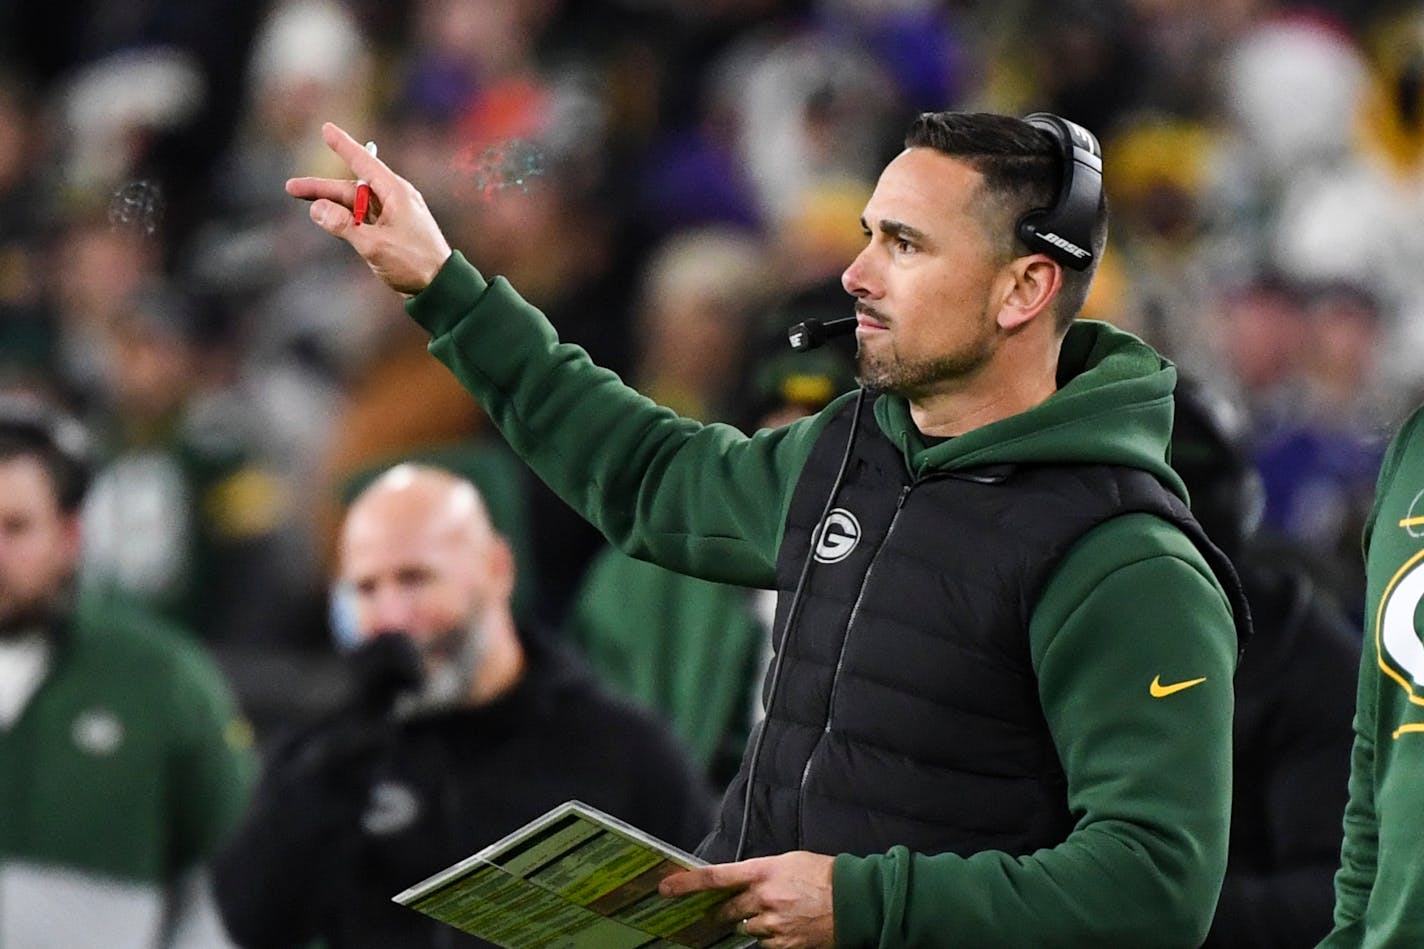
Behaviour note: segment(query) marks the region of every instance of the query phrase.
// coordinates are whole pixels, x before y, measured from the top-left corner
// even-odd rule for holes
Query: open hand
[[[287,194],[312,202],[309,213],[313,221],[329,233],[348,242],[358,252],[382,281],[400,293],[415,294],[427,287],[452,251],[419,191],[335,124],[325,123],[321,131],[325,142],[347,165],[355,176],[368,182],[373,194],[372,209],[361,226],[355,225],[352,212],[356,191],[356,180],[301,177],[286,181]]]

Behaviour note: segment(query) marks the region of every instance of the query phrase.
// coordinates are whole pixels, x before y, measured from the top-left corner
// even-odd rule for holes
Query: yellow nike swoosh
[[[1206,681],[1206,677],[1192,679],[1166,685],[1160,684],[1160,677],[1155,676],[1148,689],[1153,698],[1162,698],[1192,687]]]

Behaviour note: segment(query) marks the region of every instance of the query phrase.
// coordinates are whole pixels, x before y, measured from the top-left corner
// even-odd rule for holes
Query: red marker
[[[356,184],[356,191],[353,209],[353,221],[355,226],[361,226],[367,214],[371,192],[369,184],[363,179],[358,178]],[[365,145],[366,151],[374,158],[377,154],[377,147],[374,141],[368,141]]]

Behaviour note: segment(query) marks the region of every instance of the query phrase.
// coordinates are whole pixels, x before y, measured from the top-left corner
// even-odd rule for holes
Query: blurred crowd
[[[291,174],[338,173],[317,132],[330,119],[379,144],[382,155],[418,185],[459,246],[488,273],[503,273],[597,359],[691,416],[746,421],[748,335],[789,295],[835,277],[859,240],[858,210],[910,115],[923,109],[1055,110],[1091,127],[1105,141],[1113,242],[1088,313],[1134,329],[1191,372],[1225,386],[1248,413],[1267,486],[1266,526],[1310,544],[1348,597],[1358,592],[1356,540],[1385,436],[1420,390],[1424,370],[1407,355],[1424,329],[1415,245],[1424,220],[1424,8],[1415,3],[1274,3],[1263,0],[973,3],[920,0],[615,0],[593,4],[550,0],[296,0],[200,3],[13,0],[0,16],[0,386],[41,390],[80,411],[105,433],[110,460],[92,504],[87,582],[138,593],[217,643],[325,644],[323,592],[338,501],[351,476],[400,454],[490,440],[478,408],[424,355],[421,334],[352,257],[311,227],[280,185]],[[532,484],[524,489],[541,618],[559,622],[599,541]]]
[[[342,173],[320,143],[319,123],[331,119],[381,146],[381,155],[418,185],[457,245],[486,272],[504,274],[591,355],[685,414],[746,423],[750,342],[788,296],[835,278],[859,240],[858,211],[910,115],[923,109],[1055,110],[1093,128],[1105,143],[1114,235],[1088,314],[1136,330],[1186,369],[1229,390],[1249,416],[1267,489],[1266,526],[1311,545],[1348,598],[1358,593],[1357,538],[1385,437],[1424,382],[1412,345],[1424,332],[1415,241],[1424,231],[1424,6],[1401,3],[1301,4],[1260,0],[976,3],[917,0],[628,0],[605,2],[466,0],[132,3],[16,0],[0,18],[0,384],[60,398],[103,431],[109,459],[90,506],[86,584],[138,594],[216,644],[326,645],[324,592],[336,512],[352,477],[408,452],[493,447],[479,410],[424,353],[422,335],[352,256],[311,227],[280,185],[291,174]],[[528,530],[532,609],[554,624],[566,614],[598,539],[535,484],[510,493]]]
[[[339,606],[328,593],[342,505],[386,466],[416,457],[471,477],[520,564],[514,602],[521,621],[586,635],[603,581],[615,622],[637,581],[583,522],[513,462],[477,406],[425,351],[425,335],[357,257],[314,227],[282,187],[289,175],[343,175],[318,133],[328,119],[379,145],[379,155],[419,187],[451,239],[485,274],[503,274],[571,340],[655,399],[695,418],[758,427],[791,402],[788,385],[850,385],[843,370],[800,379],[783,352],[785,327],[807,315],[850,313],[837,278],[862,241],[859,212],[912,115],[925,110],[1054,111],[1088,126],[1102,139],[1112,222],[1109,249],[1085,315],[1132,329],[1236,405],[1264,488],[1264,535],[1304,552],[1316,577],[1357,619],[1364,592],[1358,541],[1386,441],[1423,390],[1424,262],[1424,3],[1383,0],[997,0],[10,0],[0,7],[0,391],[38,394],[81,416],[100,437],[102,463],[85,510],[84,591],[141,603],[187,628],[216,655],[260,731],[324,701],[323,659],[341,650]],[[712,734],[697,749],[704,764],[737,758]],[[752,682],[760,658],[750,645],[734,658]]]

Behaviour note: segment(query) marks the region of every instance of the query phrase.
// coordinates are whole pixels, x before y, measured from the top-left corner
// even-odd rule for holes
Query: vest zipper
[[[870,576],[878,561],[879,554],[886,544],[897,523],[905,502],[915,483],[911,483],[903,486],[897,501],[893,515],[867,566],[845,627],[835,666],[826,708],[822,731],[808,755],[799,783],[797,801],[797,849],[804,849],[804,826],[805,794],[815,757],[831,730],[831,718],[851,631],[858,616]]]

